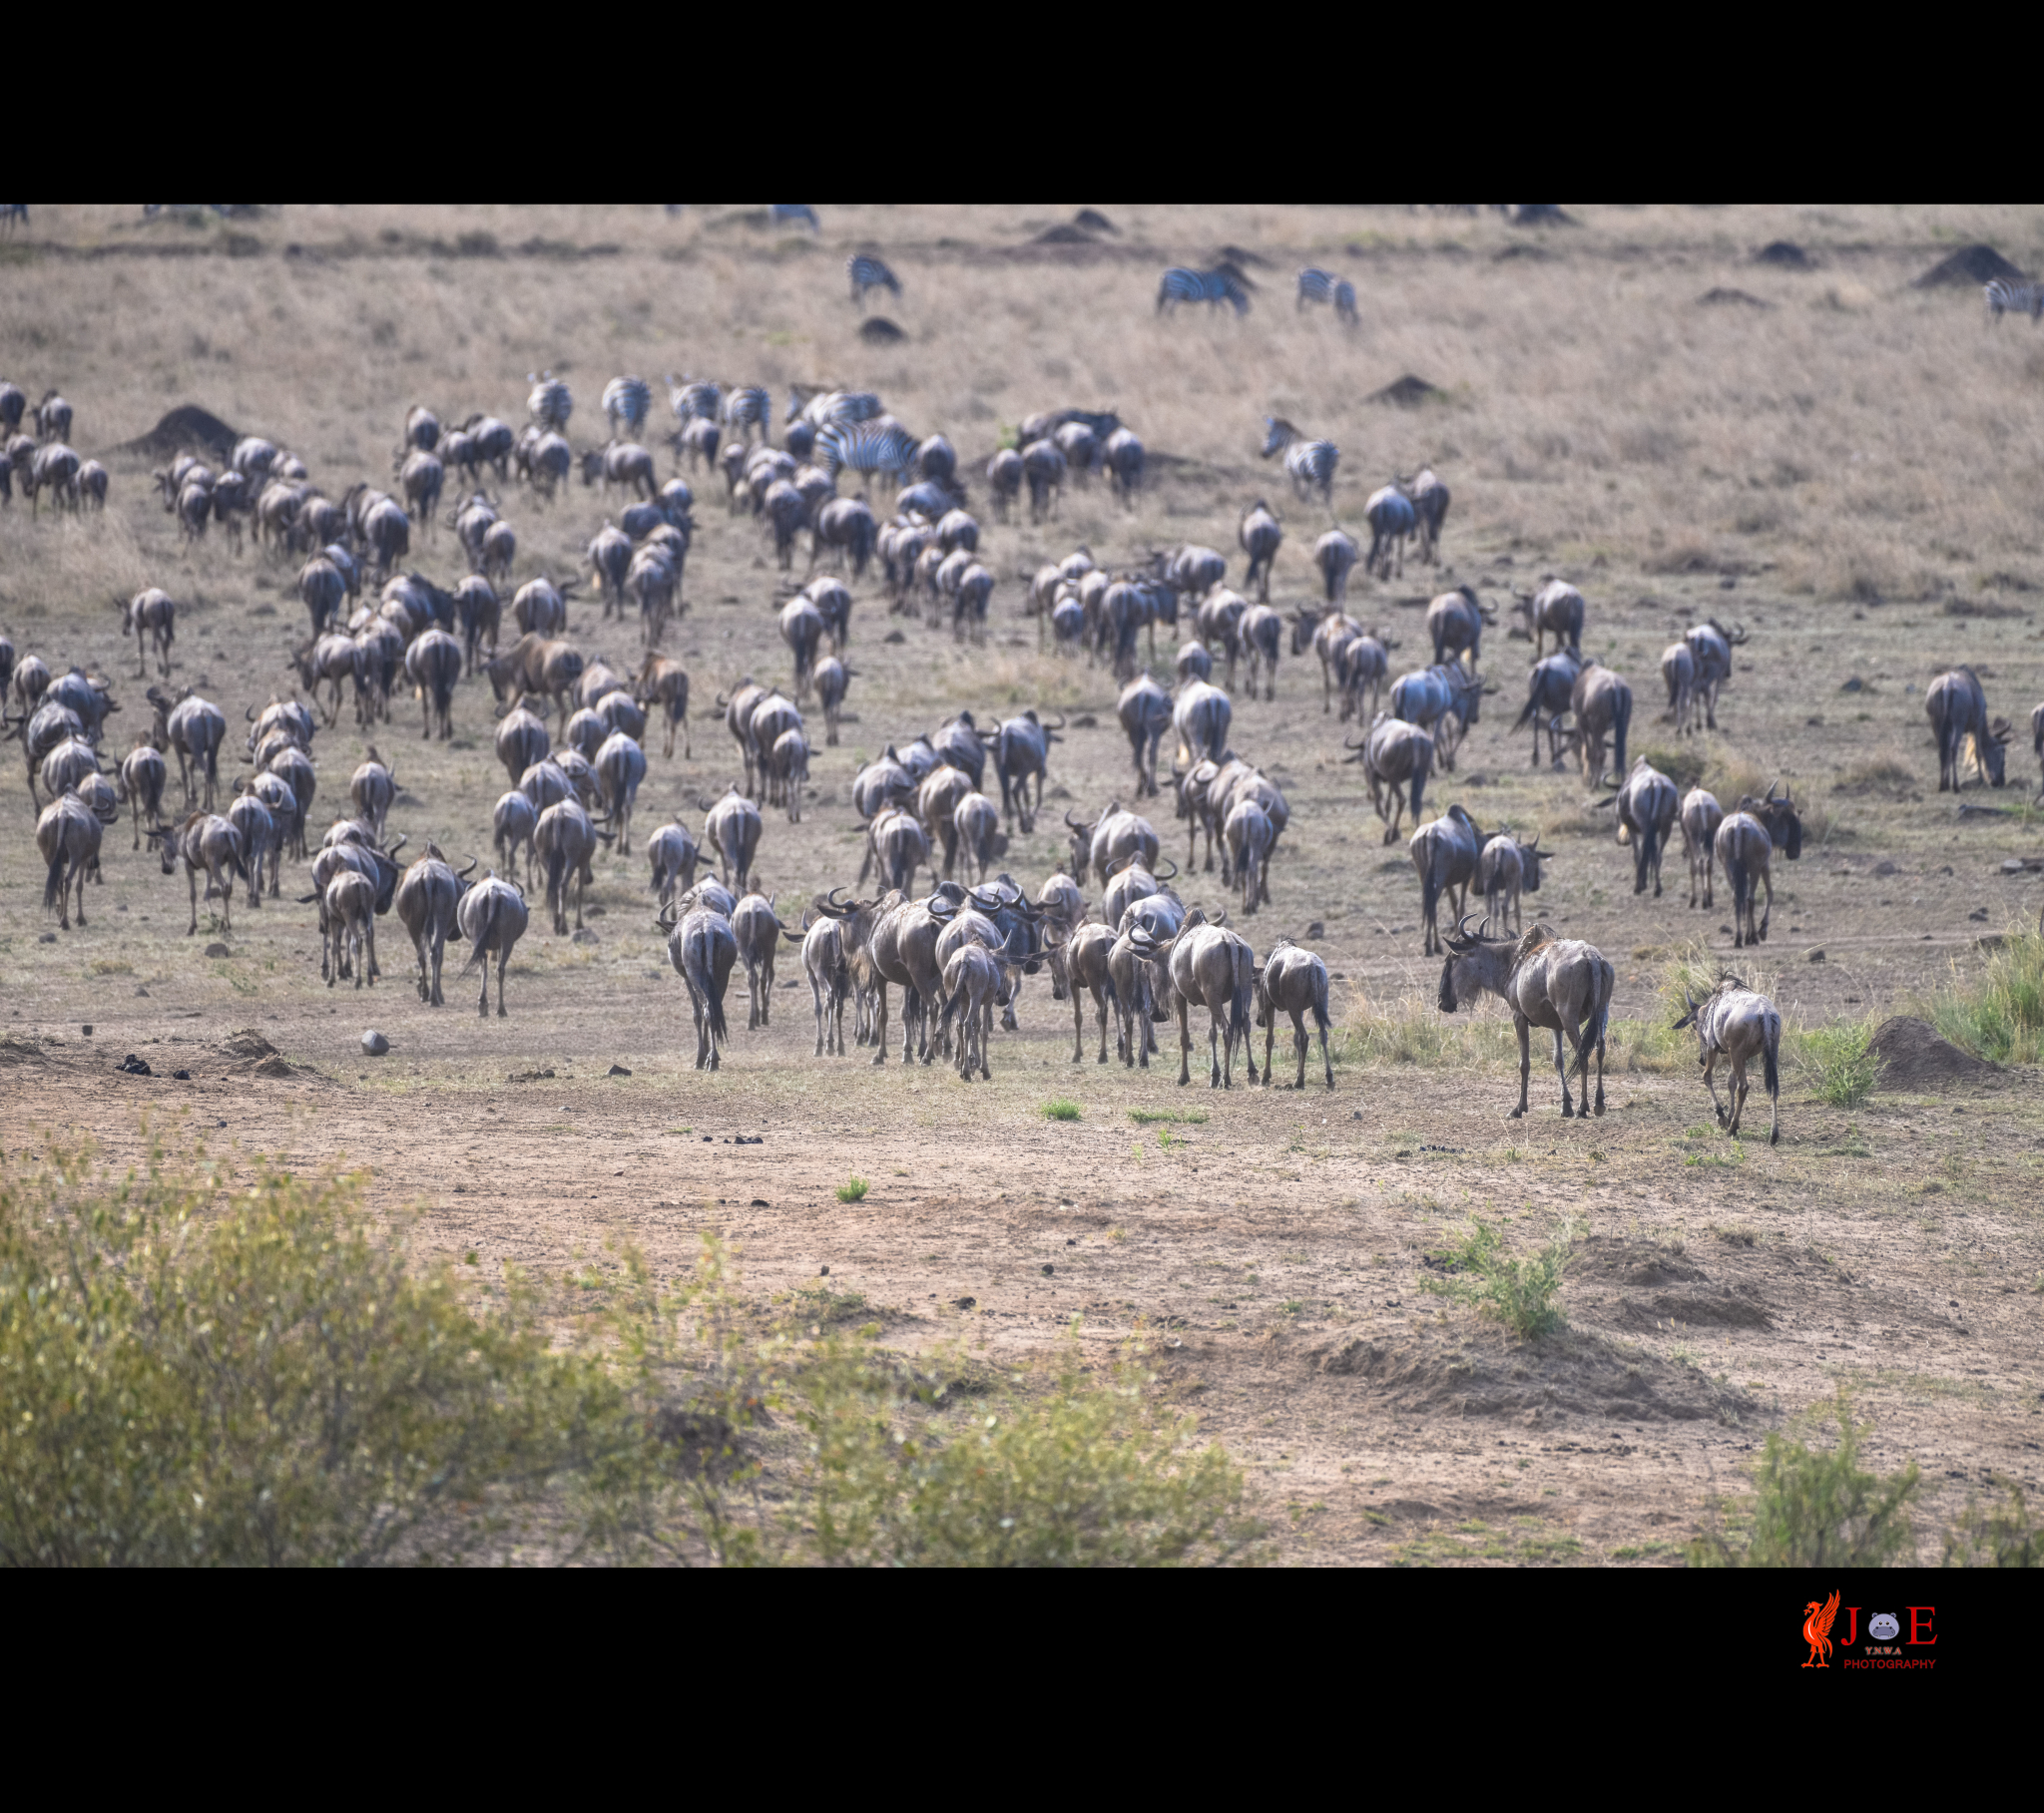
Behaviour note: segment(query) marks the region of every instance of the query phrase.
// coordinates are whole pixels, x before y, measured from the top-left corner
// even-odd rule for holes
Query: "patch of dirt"
[[[1040,245],[1089,244],[1094,243],[1091,234],[1077,224],[1062,224],[1049,227],[1035,236],[1032,242]]]
[[[231,1058],[246,1061],[257,1060],[276,1055],[276,1049],[255,1028],[247,1028],[236,1032],[223,1043],[223,1051]]]
[[[1367,396],[1366,400],[1407,408],[1416,408],[1433,399],[1444,397],[1446,392],[1415,374],[1408,373]]]
[[[859,338],[870,344],[890,344],[904,340],[907,336],[904,330],[888,318],[875,316],[866,320],[859,329]]]
[[[1955,285],[1980,285],[1998,278],[2022,281],[2024,273],[1989,245],[1978,243],[1954,251],[1913,281],[1911,286],[1921,288]]]
[[[1711,1279],[1704,1268],[1674,1249],[1658,1243],[1594,1236],[1585,1241],[1569,1268],[1572,1280],[1580,1286],[1571,1299],[1573,1311],[1597,1321],[1641,1332],[1665,1332],[1673,1325],[1772,1328],[1775,1324],[1752,1279],[1731,1284]],[[1651,1295],[1640,1294],[1640,1286],[1653,1291]]]
[[[2002,1075],[1998,1067],[1964,1052],[1938,1036],[1928,1022],[1898,1015],[1883,1022],[1871,1039],[1871,1049],[1884,1061],[1879,1083],[1880,1088],[1916,1092],[1982,1085]]]
[[[113,448],[112,452],[150,459],[168,459],[182,452],[204,453],[223,460],[229,458],[242,435],[219,418],[197,405],[183,405],[165,414],[150,432]]]
[[[34,1044],[8,1039],[0,1039],[0,1068],[43,1067],[48,1061],[45,1053]]]
[[[1387,1407],[1406,1413],[1433,1412],[1468,1417],[1516,1417],[1535,1422],[1566,1414],[1632,1422],[1714,1419],[1753,1410],[1744,1393],[1719,1387],[1697,1369],[1666,1361],[1646,1352],[1629,1353],[1596,1334],[1573,1329],[1536,1344],[1515,1343],[1501,1333],[1478,1328],[1453,1337],[1425,1331],[1402,1335],[1338,1339],[1309,1351],[1316,1371],[1369,1383]]]
[[[1771,241],[1754,254],[1754,262],[1781,268],[1805,269],[1811,268],[1814,262],[1806,250],[1794,242],[1787,240]]]
[[[1737,287],[1716,286],[1702,294],[1698,299],[1701,305],[1740,305],[1761,309],[1768,309],[1774,305]]]

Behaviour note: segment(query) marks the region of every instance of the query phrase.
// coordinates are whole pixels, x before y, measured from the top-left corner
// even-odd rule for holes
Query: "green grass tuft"
[[[1873,1029],[1870,1021],[1836,1023],[1794,1035],[1791,1046],[1813,1095],[1822,1103],[1842,1109],[1857,1109],[1868,1100],[1877,1082],[1882,1060],[1869,1046]]]
[[[1938,1033],[1953,1044],[1991,1062],[2004,1065],[2032,1065],[2044,1060],[2044,937],[2030,930],[2011,930],[1989,954],[1981,975],[1969,980],[1957,977],[1933,999],[1931,1018]]]
[[[1133,1109],[1128,1111],[1130,1119],[1139,1126],[1160,1123],[1194,1125],[1205,1124],[1209,1119],[1208,1112],[1200,1110],[1183,1110]]]
[[[856,1202],[864,1198],[868,1191],[869,1186],[866,1180],[853,1175],[843,1184],[837,1186],[835,1193],[838,1200],[847,1203]]]
[[[1081,1119],[1082,1113],[1080,1105],[1068,1100],[1060,1099],[1044,1104],[1041,1111],[1046,1119],[1058,1122],[1075,1122]]]
[[[1472,1305],[1502,1321],[1523,1339],[1536,1340],[1565,1326],[1565,1319],[1556,1301],[1576,1233],[1574,1221],[1565,1222],[1550,1241],[1531,1258],[1515,1259],[1506,1252],[1498,1227],[1472,1215],[1471,1232],[1449,1247],[1429,1253],[1428,1258],[1442,1265],[1448,1276],[1421,1278],[1423,1290]]]

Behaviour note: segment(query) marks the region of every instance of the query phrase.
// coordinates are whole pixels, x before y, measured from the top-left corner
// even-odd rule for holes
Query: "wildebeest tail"
[[[1771,1098],[1779,1096],[1779,1049],[1781,1028],[1779,1018],[1770,1016],[1765,1028],[1764,1067],[1765,1084]]]
[[[1540,694],[1539,680],[1537,677],[1529,682],[1529,695],[1513,725],[1514,730],[1522,729],[1534,716],[1539,706]]]
[[[66,852],[60,847],[55,857],[50,861],[44,898],[44,908],[49,909],[56,907],[63,892],[67,866]]]
[[[1614,728],[1616,771],[1621,777],[1627,773],[1627,742],[1632,700],[1629,690],[1622,690],[1617,693],[1614,703]]]
[[[1323,1033],[1329,1029],[1328,988],[1325,974],[1316,970],[1313,977],[1312,1015],[1316,1028]]]
[[[1727,882],[1732,892],[1736,929],[1743,929],[1738,915],[1743,911],[1750,894],[1749,866],[1734,846],[1726,850],[1725,865]]]

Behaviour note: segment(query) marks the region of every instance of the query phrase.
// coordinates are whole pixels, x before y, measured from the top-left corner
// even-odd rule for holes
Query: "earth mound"
[[[1517,226],[1577,226],[1576,219],[1558,205],[1514,205],[1510,218],[1511,224]]]
[[[1740,305],[1763,309],[1771,307],[1770,303],[1743,290],[1734,287],[1718,286],[1707,291],[1698,298],[1702,305]]]
[[[859,338],[873,344],[890,344],[907,338],[904,330],[886,317],[869,317],[859,329]]]
[[[1812,266],[1813,261],[1803,248],[1791,241],[1778,240],[1770,243],[1755,253],[1754,262],[1786,268],[1806,269]]]
[[[215,415],[195,405],[183,405],[165,414],[153,430],[113,449],[117,453],[153,459],[167,459],[186,451],[207,453],[221,460],[229,459],[241,435]]]
[[[1047,228],[1035,236],[1034,243],[1050,245],[1065,244],[1089,244],[1093,242],[1092,234],[1077,224],[1061,224]]]
[[[1416,408],[1430,400],[1446,395],[1440,388],[1414,374],[1407,373],[1388,385],[1369,395],[1366,400],[1408,408]]]
[[[1922,288],[1952,285],[1978,285],[1997,279],[2022,280],[2023,273],[1988,244],[1978,243],[1954,251],[1913,281],[1911,286]]]
[[[1107,217],[1092,208],[1082,209],[1074,218],[1073,226],[1083,229],[1114,234],[1119,231]]]
[[[1985,1083],[1999,1074],[1997,1067],[1963,1051],[1938,1036],[1929,1024],[1917,1018],[1897,1016],[1884,1021],[1870,1040],[1870,1049],[1884,1061],[1879,1083],[1881,1088],[1910,1091],[1942,1090]]]

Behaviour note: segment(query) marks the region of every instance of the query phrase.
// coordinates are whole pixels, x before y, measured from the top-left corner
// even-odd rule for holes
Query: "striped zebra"
[[[692,379],[684,375],[680,380],[668,373],[664,380],[668,386],[672,413],[685,424],[694,417],[717,422],[723,397],[720,387],[713,382]]]
[[[766,442],[770,415],[769,391],[760,386],[741,386],[733,389],[724,396],[720,410],[720,419],[735,442],[742,443],[755,425],[759,428],[762,444]]]
[[[898,299],[901,293],[900,282],[885,262],[876,257],[862,254],[855,254],[848,258],[846,268],[849,279],[851,300],[854,305],[861,303],[866,292],[873,288],[886,288]]]
[[[1267,417],[1267,437],[1261,456],[1269,459],[1282,451],[1284,470],[1300,496],[1307,496],[1316,489],[1331,508],[1331,487],[1339,455],[1337,447],[1330,441],[1304,438],[1295,426],[1283,418]]]
[[[1358,318],[1353,284],[1317,267],[1304,267],[1298,272],[1296,308],[1302,310],[1307,303],[1331,303],[1338,318],[1354,323]]]
[[[880,473],[903,483],[915,470],[919,447],[916,438],[890,419],[853,423],[831,423],[818,430],[812,452],[814,463],[834,482],[840,469],[848,468],[866,478]]]
[[[1240,317],[1250,310],[1250,298],[1238,274],[1226,268],[1204,271],[1175,266],[1164,273],[1157,298],[1157,312],[1168,312],[1181,302],[1204,301],[1216,308],[1224,301],[1231,303]]]
[[[1984,286],[1985,304],[1990,325],[1997,323],[2003,312],[2026,313],[2035,321],[2044,316],[2044,284],[2018,282],[1995,278]]]
[[[651,387],[638,376],[617,376],[607,383],[602,394],[601,405],[610,424],[612,439],[619,440],[638,437],[650,409]]]
[[[568,386],[549,371],[528,374],[528,381],[533,387],[528,396],[528,411],[532,420],[544,429],[564,430],[572,412],[572,398]]]

